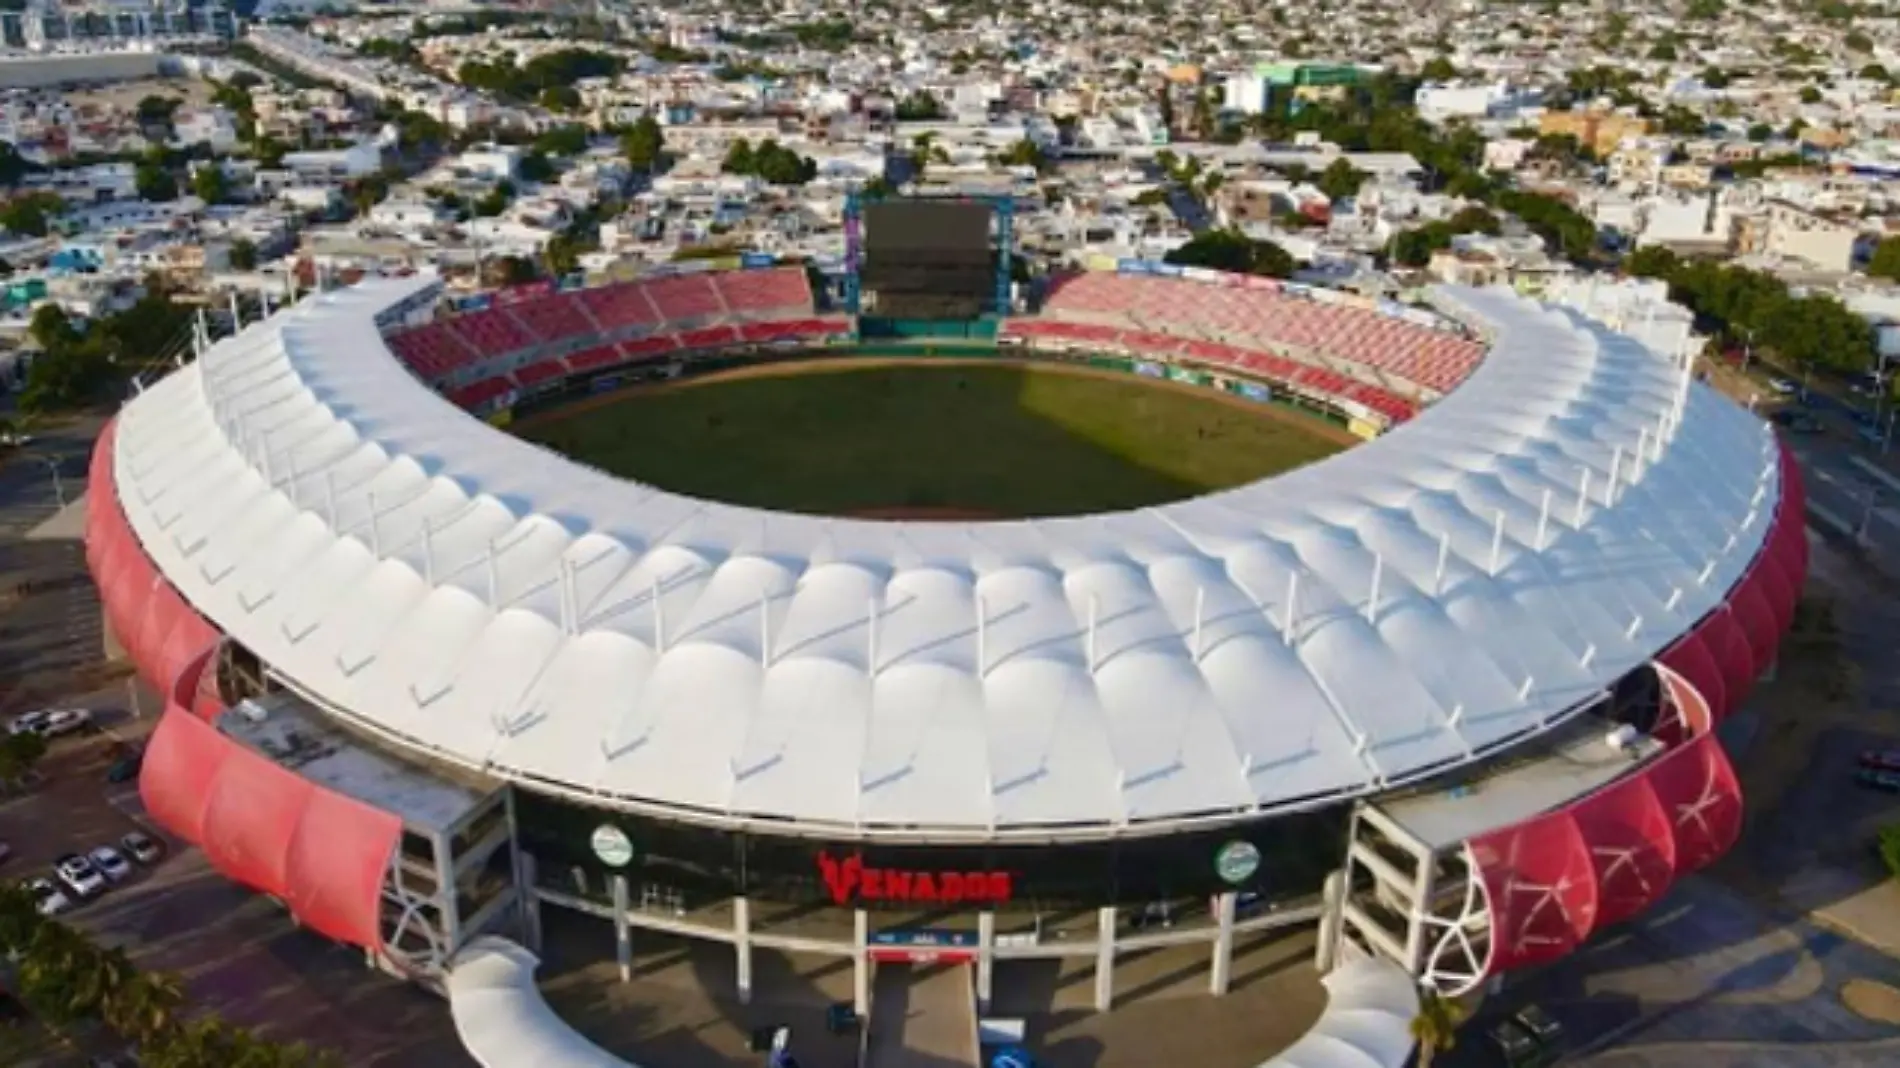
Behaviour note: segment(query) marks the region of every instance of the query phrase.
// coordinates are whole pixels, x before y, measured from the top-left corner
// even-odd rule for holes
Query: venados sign
[[[833,901],[841,906],[859,902],[905,902],[997,904],[1009,901],[1012,895],[1011,876],[1006,872],[934,872],[868,867],[856,853],[841,859],[821,850],[817,858],[823,880]]]

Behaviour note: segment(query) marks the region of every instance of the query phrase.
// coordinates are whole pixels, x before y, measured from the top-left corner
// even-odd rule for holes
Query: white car
[[[34,896],[39,913],[44,916],[58,915],[72,907],[72,902],[61,889],[45,878],[37,878],[27,884],[28,891]]]
[[[57,737],[83,729],[91,723],[91,711],[81,708],[46,710],[47,719],[44,727],[40,732],[49,737]]]
[[[12,735],[19,735],[27,733],[44,733],[51,714],[51,710],[36,710],[14,717],[8,724],[8,732]]]
[[[76,894],[81,900],[90,899],[104,892],[110,885],[88,859],[76,854],[68,854],[58,859],[55,864],[55,873],[61,883]]]
[[[1775,378],[1770,380],[1770,387],[1777,395],[1790,395],[1797,392],[1798,388],[1792,381],[1782,378]]]
[[[111,846],[101,846],[92,850],[87,857],[91,864],[111,882],[117,883],[129,878],[133,871],[132,866],[125,856]]]

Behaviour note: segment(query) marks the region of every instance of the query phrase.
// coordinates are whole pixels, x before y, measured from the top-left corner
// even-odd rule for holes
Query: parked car
[[[163,851],[162,843],[143,832],[134,831],[126,834],[120,839],[120,847],[123,852],[141,865],[151,865],[161,858]]]
[[[132,865],[120,851],[110,846],[102,846],[91,850],[87,857],[91,864],[112,883],[122,882],[132,874]]]
[[[1824,427],[1818,419],[1806,412],[1797,409],[1783,408],[1774,412],[1771,417],[1774,423],[1793,433],[1802,434],[1811,434],[1820,432]]]
[[[55,862],[55,874],[63,885],[70,889],[82,900],[93,898],[104,892],[109,885],[106,879],[87,858],[76,854],[66,854]]]
[[[1519,1011],[1513,1018],[1520,1025],[1541,1045],[1548,1047],[1561,1036],[1562,1028],[1559,1022],[1539,1006],[1531,1005]]]
[[[1878,427],[1867,425],[1861,425],[1856,432],[1865,441],[1871,444],[1881,444],[1885,438],[1882,432]]]
[[[111,784],[125,783],[137,778],[142,767],[142,749],[128,746],[125,752],[115,754],[106,774],[106,781]]]
[[[1860,753],[1859,762],[1861,767],[1872,770],[1900,772],[1900,749],[1887,749],[1883,750],[1867,750]]]
[[[1900,793],[1900,772],[1868,769],[1863,769],[1856,773],[1856,781],[1862,786],[1887,792]]]
[[[92,720],[91,711],[81,708],[47,710],[47,721],[41,732],[49,737],[57,737],[78,731],[90,726]]]
[[[51,714],[51,710],[36,710],[14,717],[8,724],[8,731],[12,736],[27,733],[43,733]]]
[[[26,884],[27,890],[35,899],[39,913],[44,916],[58,915],[72,907],[72,901],[63,891],[50,880],[43,878],[36,878]]]
[[[1772,391],[1780,395],[1791,395],[1797,392],[1799,387],[1788,379],[1776,377],[1770,380],[1769,384]]]

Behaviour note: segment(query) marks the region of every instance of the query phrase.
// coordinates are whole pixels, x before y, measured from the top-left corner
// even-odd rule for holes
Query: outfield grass
[[[693,496],[786,511],[847,515],[889,509],[954,509],[1000,517],[1048,516],[1147,506],[1253,481],[1340,451],[1343,432],[1313,418],[1223,397],[1210,391],[1085,370],[1016,364],[828,362],[755,368],[646,388],[600,403],[540,416],[519,428],[522,436],[606,471]]]

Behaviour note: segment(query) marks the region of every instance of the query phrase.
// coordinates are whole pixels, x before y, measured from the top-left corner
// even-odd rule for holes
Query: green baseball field
[[[1349,446],[1351,435],[1316,416],[1233,398],[1209,389],[1069,366],[971,361],[835,359],[755,366],[592,398],[519,420],[515,433],[603,470],[683,494],[776,510],[886,518],[1003,518],[1068,515],[1152,505],[1243,484],[1311,462]]]

